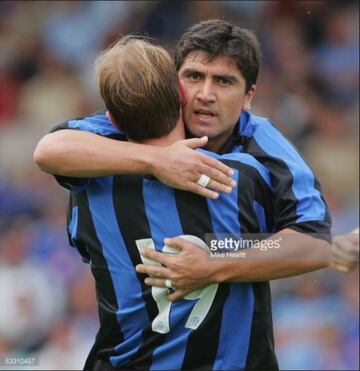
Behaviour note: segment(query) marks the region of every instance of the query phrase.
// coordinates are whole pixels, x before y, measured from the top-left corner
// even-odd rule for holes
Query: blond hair
[[[96,60],[97,85],[106,107],[114,118],[119,129],[123,131],[129,139],[138,140],[159,138],[170,133],[175,126],[179,116],[180,104],[179,85],[176,69],[167,51],[161,47],[152,44],[144,38],[129,35],[120,39],[111,47],[102,53]]]

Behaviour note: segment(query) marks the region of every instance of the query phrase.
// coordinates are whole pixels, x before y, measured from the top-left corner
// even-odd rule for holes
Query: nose
[[[214,88],[212,83],[208,80],[204,80],[202,84],[199,87],[199,89],[197,93],[197,99],[205,103],[210,103],[214,102],[216,98]]]

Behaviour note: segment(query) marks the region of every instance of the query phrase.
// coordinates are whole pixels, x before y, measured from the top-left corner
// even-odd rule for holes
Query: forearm
[[[113,174],[134,173],[141,173],[148,174],[152,172],[152,164],[154,163],[155,149],[151,146],[119,141],[102,137],[98,135],[82,131],[72,130],[62,130],[47,135],[41,139],[36,148],[34,154],[34,159],[41,170],[53,174],[72,177],[87,177],[104,176]]]
[[[286,233],[283,232],[272,235],[271,240],[277,240],[281,238],[279,248],[273,248],[262,251],[253,248],[240,251],[244,257],[228,258],[218,258],[209,264],[210,274],[210,280],[213,282],[246,282],[265,281],[293,276],[327,267],[330,262],[331,247],[329,243],[321,239],[314,238],[307,235],[295,232]]]

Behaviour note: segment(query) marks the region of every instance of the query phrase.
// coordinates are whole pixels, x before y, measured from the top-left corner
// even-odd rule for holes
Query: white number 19
[[[212,284],[202,289],[197,290],[187,295],[184,299],[189,300],[198,300],[189,315],[185,327],[194,330],[198,328],[205,318],[210,309],[216,294],[218,288],[218,284]],[[166,295],[170,292],[168,288],[152,287],[152,295],[157,305],[159,312],[158,314],[152,322],[152,331],[164,334],[170,331],[169,318],[170,318],[171,302],[166,299]],[[193,243],[206,250],[209,249],[203,240],[193,235],[183,235],[178,237],[180,237]],[[141,239],[135,241],[139,250],[146,248],[155,250],[155,246],[152,239]],[[140,255],[142,260],[143,264],[154,265],[160,266],[161,264],[155,261],[146,258]],[[177,254],[178,250],[165,245],[162,250],[165,253]]]

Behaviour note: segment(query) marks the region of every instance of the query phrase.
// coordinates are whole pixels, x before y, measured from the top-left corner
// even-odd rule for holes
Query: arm
[[[191,191],[205,197],[216,198],[218,192],[229,192],[234,185],[230,177],[231,169],[218,161],[193,150],[193,149],[205,145],[208,138],[195,138],[178,142],[168,147],[156,147],[148,145],[144,145],[110,139],[85,131],[64,129],[47,135],[40,140],[34,152],[34,160],[43,171],[57,175],[72,177],[91,177],[130,173],[140,173],[151,174],[170,186],[180,189]],[[207,188],[202,187],[196,183],[202,173],[212,178]]]
[[[71,177],[93,177],[110,175],[118,173],[150,173],[151,165],[154,155],[153,146],[138,145],[133,143],[111,139],[85,131],[66,129],[54,132],[43,137],[36,146],[34,153],[34,159],[41,170],[52,174]]]
[[[253,248],[244,250],[246,256],[231,259],[225,258],[210,258],[208,253],[191,243],[180,238],[166,239],[166,245],[180,249],[179,254],[169,256],[159,252],[148,250],[143,250],[142,255],[150,259],[159,261],[165,267],[157,267],[140,264],[136,267],[137,271],[151,276],[144,281],[149,285],[165,287],[165,279],[170,279],[173,285],[177,290],[169,296],[169,300],[177,300],[194,290],[212,283],[231,282],[246,282],[265,281],[293,276],[327,267],[330,261],[330,244],[323,240],[287,229],[272,236],[269,240],[280,240],[280,248],[271,248],[264,252]]]
[[[245,282],[264,281],[292,276],[319,269],[328,266],[330,257],[330,244],[325,239],[330,239],[330,229],[331,223],[327,205],[323,198],[320,187],[311,170],[291,144],[272,127],[262,121],[254,135],[255,140],[249,139],[245,152],[253,156],[267,168],[271,175],[272,190],[270,195],[263,194],[264,204],[273,210],[276,234],[270,238],[274,239],[282,238],[280,249],[269,249],[265,252],[254,249],[246,250],[246,258],[224,259],[216,260],[208,258],[207,254],[189,243],[176,239],[169,240],[168,244],[178,246],[181,251],[177,256],[169,257],[156,253],[144,251],[145,256],[159,261],[167,267],[153,269],[143,266],[138,266],[138,270],[156,277],[147,278],[147,284],[164,286],[164,279],[170,279],[173,285],[179,289],[169,297],[175,300],[184,296],[188,292],[213,282]],[[312,237],[311,234],[321,236],[324,240]]]

